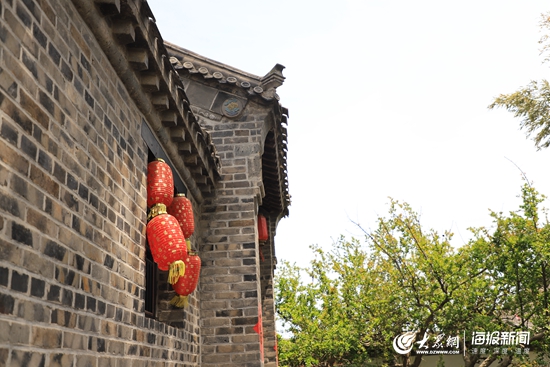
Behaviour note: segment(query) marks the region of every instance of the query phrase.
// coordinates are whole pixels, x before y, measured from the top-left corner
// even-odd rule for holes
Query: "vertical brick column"
[[[275,308],[273,282],[275,264],[274,243],[274,229],[277,222],[273,219],[268,217],[270,231],[269,239],[260,246],[259,250],[262,254],[260,262],[260,272],[261,294],[263,322],[264,348],[264,358],[265,366],[273,367],[277,366],[276,349],[275,351],[276,339]]]
[[[261,128],[264,122],[261,117],[249,117],[236,122],[223,120],[215,125],[212,134],[222,161],[221,178],[213,195],[204,202],[201,224],[203,235],[201,253],[203,264],[200,283],[201,301],[202,366],[263,366],[260,355],[259,335],[253,329],[258,321],[258,306],[260,301],[259,262],[256,223],[258,203],[261,196]]]

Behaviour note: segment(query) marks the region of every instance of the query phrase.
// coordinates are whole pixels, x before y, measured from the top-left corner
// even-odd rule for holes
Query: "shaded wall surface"
[[[146,204],[145,198],[146,170],[148,148],[141,136],[142,116],[92,35],[71,2],[57,1],[3,1],[1,5],[0,36],[0,158],[0,331],[0,361],[9,366],[55,365],[70,366],[139,366],[150,360],[169,360],[197,364],[199,351],[198,318],[180,329],[144,316],[144,276]]]
[[[275,365],[274,342],[275,338],[272,281],[275,261],[273,239],[281,211],[270,212],[270,240],[262,247],[257,238],[257,216],[265,196],[262,157],[267,132],[280,122],[270,111],[279,104],[247,104],[246,114],[217,121],[194,116],[192,96],[187,97],[180,76],[172,66],[145,1],[7,0],[0,2],[0,366],[252,366]],[[194,206],[196,229],[191,241],[203,261],[199,286],[185,309],[175,308],[168,303],[174,295],[163,271],[146,272],[146,180],[148,160],[162,155],[171,165],[181,191],[186,191]],[[153,294],[154,311],[146,316],[145,299]],[[264,323],[265,343],[261,343],[254,326]],[[152,289],[147,289],[148,280],[154,279]]]

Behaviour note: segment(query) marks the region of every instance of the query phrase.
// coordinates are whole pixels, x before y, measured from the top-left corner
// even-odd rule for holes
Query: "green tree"
[[[499,291],[500,295],[492,313],[493,323],[502,330],[529,330],[531,334],[531,346],[538,352],[540,365],[547,365],[549,347],[548,328],[550,321],[549,305],[550,297],[550,225],[545,214],[540,208],[540,204],[546,199],[527,183],[522,188],[520,209],[507,214],[492,212],[495,228],[492,232],[483,228],[474,231],[475,237],[471,246],[483,248],[488,270],[486,274],[490,279],[492,288]],[[500,366],[507,366],[513,363],[513,354],[501,361]],[[489,356],[493,361],[497,356]]]
[[[461,336],[463,331],[484,330],[498,331],[530,330],[535,347],[543,358],[547,350],[548,300],[548,261],[550,257],[550,224],[540,219],[539,206],[544,198],[528,185],[522,188],[522,207],[506,216],[501,213],[492,213],[496,229],[473,229],[474,238],[465,246],[455,250],[450,244],[451,234],[423,230],[418,216],[407,204],[391,201],[388,218],[379,218],[375,231],[365,231],[365,241],[338,239],[330,252],[314,246],[316,257],[306,270],[285,262],[278,273],[276,291],[277,312],[286,330],[279,346],[281,366],[365,366],[369,363],[391,366],[421,366],[422,356],[397,355],[392,348],[392,339],[403,332],[414,330],[420,338],[425,332]],[[527,362],[519,356],[481,355],[474,352],[468,343],[464,366],[488,366],[500,357],[500,367]]]
[[[491,109],[502,107],[513,113],[515,117],[521,118],[520,127],[526,130],[527,136],[532,137],[538,149],[550,147],[550,86],[548,80],[532,81],[526,86],[521,88],[517,91],[509,94],[501,94],[487,107]],[[545,33],[538,42],[542,45],[540,54],[544,55],[544,62],[550,61],[550,39],[549,35],[550,27],[550,13],[542,14],[540,26]]]

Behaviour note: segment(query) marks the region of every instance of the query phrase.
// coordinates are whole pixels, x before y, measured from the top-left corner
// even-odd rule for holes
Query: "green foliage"
[[[550,147],[550,86],[548,80],[533,81],[525,87],[521,88],[517,91],[510,94],[500,94],[487,108],[492,109],[502,107],[510,112],[514,113],[514,116],[520,118],[520,127],[526,130],[528,137],[533,137],[535,145],[538,149]],[[541,55],[544,55],[544,62],[550,61],[550,13],[546,13],[541,15],[540,27],[544,34],[539,41],[541,45]]]
[[[496,98],[489,106],[490,110],[499,107],[503,107],[514,114],[515,117],[521,118],[520,127],[526,130],[528,136],[533,136],[534,141],[537,148],[547,148],[550,144],[550,86],[547,80],[543,80],[539,82],[533,81],[527,86],[511,94],[502,94]]]
[[[519,210],[508,214],[491,213],[496,228],[490,230],[483,228],[473,229],[474,237],[468,245],[455,250],[450,244],[451,232],[440,235],[436,231],[423,229],[418,216],[407,204],[391,200],[388,218],[379,218],[375,231],[365,231],[365,241],[338,239],[330,252],[313,246],[316,256],[308,269],[301,269],[287,262],[279,269],[276,280],[276,304],[278,315],[285,329],[279,344],[279,357],[282,366],[365,366],[371,363],[387,365],[420,366],[420,357],[398,356],[392,349],[392,339],[404,331],[416,330],[421,336],[425,332],[458,335],[465,331],[481,330],[494,331],[530,330],[536,348],[544,358],[548,349],[546,329],[550,321],[548,304],[550,281],[548,266],[550,258],[550,224],[541,218],[539,207],[544,198],[527,184],[522,187],[522,204]],[[481,356],[466,354],[465,364],[470,367],[483,360]],[[513,363],[528,363],[513,355],[503,366]],[[497,356],[490,356],[485,362],[489,364]]]

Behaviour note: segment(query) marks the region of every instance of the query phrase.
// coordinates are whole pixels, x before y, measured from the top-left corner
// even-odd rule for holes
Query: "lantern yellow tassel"
[[[186,243],[188,252],[192,251],[191,247],[191,243],[190,239],[186,239]]]
[[[177,307],[182,308],[188,306],[188,298],[187,296],[183,296],[177,295],[179,296],[175,296],[169,303]]]
[[[180,260],[178,260],[170,264],[169,275],[168,280],[170,284],[174,284],[178,281],[179,277],[180,277],[184,276],[186,267],[184,261]]]

